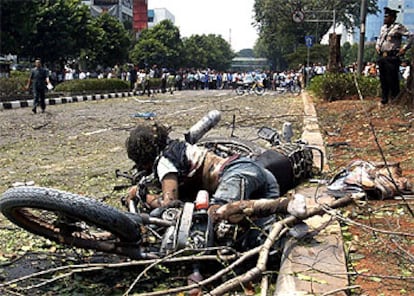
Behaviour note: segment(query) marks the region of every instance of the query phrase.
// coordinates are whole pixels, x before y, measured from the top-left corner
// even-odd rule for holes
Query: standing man
[[[399,11],[391,9],[388,7],[384,7],[384,24],[381,28],[380,35],[376,43],[376,50],[379,56],[378,64],[379,68],[382,93],[382,97],[381,101],[382,105],[387,104],[389,99],[390,94],[392,100],[400,93],[399,77],[400,56],[404,55],[407,49],[408,49],[414,44],[414,34],[409,32],[405,26],[399,23],[395,22]],[[402,46],[402,36],[408,37],[408,41],[406,45]]]
[[[138,71],[137,66],[133,65],[134,66],[131,66],[129,73],[130,86],[130,90],[133,91],[135,90],[135,85],[137,81],[138,73]]]
[[[38,113],[36,109],[39,104],[43,114],[46,108],[45,97],[46,88],[50,86],[51,88],[51,84],[49,78],[48,71],[42,67],[41,60],[36,58],[35,63],[35,68],[32,69],[30,76],[27,83],[26,89],[28,89],[32,86],[34,100],[32,112],[35,114]]]

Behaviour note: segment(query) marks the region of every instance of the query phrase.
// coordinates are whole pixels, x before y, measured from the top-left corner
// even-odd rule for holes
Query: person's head
[[[397,17],[397,14],[399,11],[391,9],[392,8],[386,7],[384,9],[384,24],[390,25],[390,24],[394,23]]]
[[[42,64],[41,63],[41,59],[36,59],[35,62],[35,66],[38,68],[40,68]]]
[[[135,164],[138,170],[144,170],[149,171],[151,168],[156,158],[159,154],[167,145],[169,130],[166,126],[155,123],[149,124],[140,124],[131,131],[129,136],[126,140],[126,146],[128,157],[135,162]]]

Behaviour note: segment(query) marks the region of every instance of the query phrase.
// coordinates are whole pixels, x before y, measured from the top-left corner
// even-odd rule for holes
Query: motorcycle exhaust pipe
[[[200,139],[212,128],[220,121],[221,117],[221,112],[217,110],[212,110],[189,129],[189,131],[185,134],[184,134],[186,142],[191,143],[189,144],[194,144]]]

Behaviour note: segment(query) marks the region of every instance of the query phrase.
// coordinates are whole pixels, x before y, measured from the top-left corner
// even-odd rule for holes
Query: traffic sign
[[[307,47],[312,47],[313,45],[314,40],[314,36],[310,35],[306,36],[305,37],[305,42]]]
[[[292,17],[293,21],[297,23],[300,23],[304,21],[305,16],[303,11],[301,10],[297,10],[293,12]]]

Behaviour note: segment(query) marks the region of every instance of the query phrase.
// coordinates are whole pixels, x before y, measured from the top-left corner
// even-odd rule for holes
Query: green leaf
[[[301,280],[311,282],[322,284],[327,284],[327,282],[326,280],[322,280],[306,275],[299,273],[296,274],[296,275],[299,280]]]
[[[380,282],[383,280],[381,278],[377,277],[370,277],[370,281],[371,280],[375,282]]]

